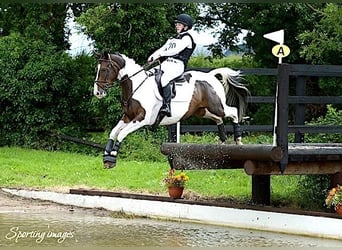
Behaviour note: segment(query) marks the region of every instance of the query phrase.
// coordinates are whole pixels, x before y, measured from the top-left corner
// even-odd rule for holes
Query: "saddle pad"
[[[194,85],[193,81],[189,81],[191,82],[187,82],[175,83],[176,91],[176,95],[172,100],[172,102],[183,102],[190,101],[192,97],[194,89]]]

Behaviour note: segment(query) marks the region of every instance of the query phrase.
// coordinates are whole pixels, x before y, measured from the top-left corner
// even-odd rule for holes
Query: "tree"
[[[211,46],[216,55],[222,54],[222,48],[238,49],[237,45],[237,37],[240,33],[242,29],[247,30],[247,35],[244,40],[247,49],[246,53],[254,56],[255,61],[264,66],[274,66],[278,60],[271,55],[271,48],[275,45],[274,42],[262,38],[264,34],[283,29],[285,30],[285,44],[289,46],[291,50],[290,56],[286,58],[286,62],[293,63],[302,63],[306,62],[300,56],[301,45],[297,39],[298,35],[311,28],[313,24],[317,23],[321,16],[317,12],[313,12],[311,7],[306,4],[294,3],[289,3],[273,4],[269,3],[257,4],[213,3],[203,5],[204,13],[199,20],[202,27],[213,27],[222,24],[223,28],[219,33],[218,42]],[[325,4],[312,4],[315,8],[319,9]]]
[[[312,11],[317,13],[321,18],[318,23],[314,24],[312,29],[308,29],[298,36],[299,40],[301,43],[301,49],[300,54],[308,61],[319,64],[331,64],[342,65],[342,10],[341,5],[330,3],[321,11],[316,9],[312,7]]]
[[[55,45],[57,50],[67,50],[70,46],[68,42],[69,31],[65,29],[65,22],[67,15],[67,4],[61,4],[63,3],[55,4],[51,3],[45,4],[19,3],[2,3],[0,6],[0,26],[2,29],[2,36],[6,36],[13,32],[17,32],[25,36],[45,41],[47,43],[51,43]]]
[[[75,135],[85,131],[92,116],[90,106],[92,94],[90,90],[93,81],[92,68],[95,62],[92,57],[82,55],[76,58],[71,58],[65,51],[68,47],[67,36],[64,32],[64,25],[66,13],[66,4],[37,4],[2,4],[0,8],[0,26],[3,30],[0,40],[0,66],[1,70],[0,81],[0,145],[26,145],[39,148],[45,147],[54,148],[55,140],[47,144],[46,132],[71,132]]]
[[[127,4],[112,3],[108,4],[99,4],[87,9],[87,11],[79,16],[76,21],[84,27],[83,31],[95,41],[95,48],[101,51],[107,48],[114,52],[117,51],[135,59],[139,63],[145,63],[149,54],[162,45],[175,31],[174,29],[173,18],[181,12],[186,12],[192,14],[195,18],[197,15],[197,5],[193,3],[187,4],[152,4],[148,3],[134,4]]]
[[[45,139],[46,133],[58,131],[73,131],[74,134],[86,129],[90,119],[89,110],[91,92],[89,90],[91,80],[84,77],[84,71],[89,71],[89,67],[94,61],[88,62],[91,58],[86,59],[81,57],[75,61],[65,52],[55,52],[55,46],[47,45],[41,40],[36,40],[25,37],[18,33],[12,33],[0,39],[0,53],[2,56],[0,62],[0,66],[3,70],[0,76],[0,106],[2,107],[0,111],[0,145],[28,145],[34,147],[43,147]]]

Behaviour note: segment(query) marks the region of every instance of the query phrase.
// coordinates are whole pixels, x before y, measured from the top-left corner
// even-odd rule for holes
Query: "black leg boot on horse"
[[[105,148],[105,152],[103,156],[103,160],[104,166],[105,169],[109,169],[115,167],[116,165],[116,160],[118,152],[119,152],[120,146],[121,143],[118,141],[115,142],[115,146],[114,144],[114,140],[110,139],[109,139]]]
[[[233,123],[234,138],[234,142],[235,141],[237,145],[243,145],[242,140],[242,131],[239,123]]]

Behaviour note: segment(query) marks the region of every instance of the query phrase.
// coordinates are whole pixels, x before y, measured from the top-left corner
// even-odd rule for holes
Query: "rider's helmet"
[[[183,23],[181,24],[188,26],[190,30],[191,29],[193,25],[193,21],[191,17],[187,14],[181,14],[179,15],[174,19],[175,23]]]

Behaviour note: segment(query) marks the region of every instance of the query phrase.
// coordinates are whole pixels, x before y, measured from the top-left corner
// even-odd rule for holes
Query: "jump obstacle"
[[[248,145],[202,144],[163,143],[161,147],[161,152],[168,156],[170,166],[177,169],[235,169],[240,168],[244,169],[247,174],[252,176],[252,201],[258,204],[270,205],[270,175],[300,175],[325,174],[331,176],[331,187],[337,184],[342,184],[342,143],[331,143],[327,144],[319,143],[315,144],[301,143],[288,143],[288,136],[289,131],[288,118],[288,112],[289,80],[290,76],[325,76],[342,77],[342,66],[308,65],[280,64],[278,66],[277,85],[278,83],[277,92],[276,105],[277,109],[274,129],[275,141],[274,145],[256,144]]]

